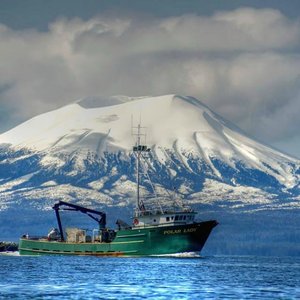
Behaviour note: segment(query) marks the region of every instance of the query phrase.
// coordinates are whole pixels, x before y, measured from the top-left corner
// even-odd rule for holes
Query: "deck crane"
[[[99,228],[100,230],[105,228],[106,224],[106,214],[102,212],[87,208],[77,205],[62,201],[60,201],[57,203],[52,207],[55,211],[56,216],[60,234],[61,240],[61,241],[65,241],[62,226],[59,212],[60,210],[65,211],[78,211],[87,215],[94,220],[99,224]]]

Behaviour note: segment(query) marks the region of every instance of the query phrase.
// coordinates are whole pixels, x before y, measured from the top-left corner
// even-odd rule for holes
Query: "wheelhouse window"
[[[166,217],[166,221],[169,222],[170,221],[170,217],[168,217],[170,216]]]

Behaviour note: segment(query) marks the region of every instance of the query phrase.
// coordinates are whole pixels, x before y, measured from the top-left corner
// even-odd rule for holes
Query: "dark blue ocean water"
[[[166,257],[129,258],[46,256],[37,257],[23,256],[0,256],[0,299],[300,299],[300,258],[284,257],[280,258],[270,257],[233,257],[235,256],[182,258]]]

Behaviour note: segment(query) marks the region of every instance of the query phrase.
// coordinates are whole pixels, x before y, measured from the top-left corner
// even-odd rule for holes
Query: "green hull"
[[[115,256],[142,256],[172,254],[186,252],[200,252],[204,245],[212,229],[217,225],[217,221],[206,221],[197,223],[173,226],[160,226],[137,229],[121,230],[117,231],[116,236],[112,242],[104,243],[95,242],[93,243],[73,243],[54,241],[48,241],[45,239],[20,238],[19,251],[21,255],[42,255],[46,254],[71,255]]]

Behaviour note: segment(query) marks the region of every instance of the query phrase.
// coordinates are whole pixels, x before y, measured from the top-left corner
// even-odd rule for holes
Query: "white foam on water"
[[[5,256],[20,256],[19,251],[7,251],[3,252],[0,252],[0,255]]]
[[[151,256],[160,257],[171,257],[188,258],[198,258],[203,257],[197,252],[183,252],[179,253],[169,254],[151,255]]]

